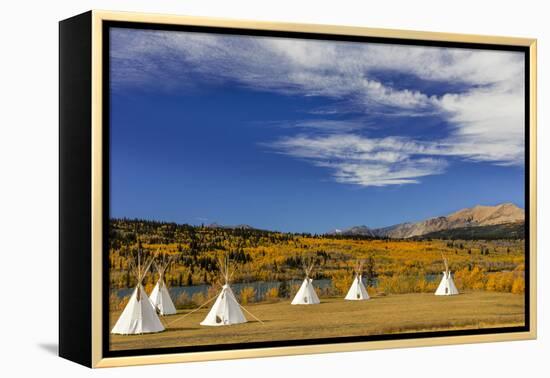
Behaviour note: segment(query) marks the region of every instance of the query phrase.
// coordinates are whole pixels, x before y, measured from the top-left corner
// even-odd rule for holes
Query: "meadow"
[[[296,339],[301,339],[445,330],[519,326],[524,324],[524,288],[524,239],[476,240],[407,239],[402,240],[328,235],[295,234],[240,228],[180,225],[168,223],[120,219],[111,221],[109,240],[110,306],[111,328],[127,303],[131,289],[136,283],[131,264],[139,250],[143,258],[154,255],[172,256],[173,262],[164,279],[170,289],[201,286],[206,289],[189,296],[184,292],[172,298],[179,313],[161,318],[167,331],[161,333],[129,336],[111,335],[110,342],[113,350]],[[206,315],[221,286],[218,258],[227,255],[232,263],[231,285],[240,287],[235,292],[240,303],[262,322],[246,314],[248,323],[223,327],[206,327],[198,325]],[[316,288],[322,304],[313,306],[291,306],[290,302],[304,277],[303,264],[312,262],[315,266],[312,279],[325,284]],[[360,302],[342,300],[352,282],[357,261],[363,261],[363,275],[371,300]],[[447,260],[461,295],[449,297],[433,296],[444,268],[443,255]],[[152,268],[142,283],[149,294],[158,277]],[[257,283],[276,282],[275,286],[261,293],[256,292]]]
[[[208,327],[199,325],[209,310],[207,306],[188,315],[192,310],[181,310],[175,315],[168,316],[161,318],[167,330],[160,333],[128,336],[111,335],[110,346],[112,350],[120,350],[216,344],[241,343],[256,341],[267,341],[375,335],[429,331],[520,326],[524,325],[523,296],[509,293],[478,291],[470,291],[457,296],[441,297],[428,293],[377,296],[368,301],[345,301],[341,298],[322,298],[320,305],[306,306],[292,306],[288,300],[273,302],[265,302],[247,305],[246,309],[260,319],[262,323],[245,314],[250,322],[223,327]],[[115,323],[121,311],[113,311],[111,315],[111,326]]]

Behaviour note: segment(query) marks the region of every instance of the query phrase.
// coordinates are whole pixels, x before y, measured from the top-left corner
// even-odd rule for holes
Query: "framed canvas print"
[[[536,40],[525,39],[318,25],[271,23],[160,15],[92,11],[60,22],[60,356],[91,367],[98,367],[526,339],[536,338],[536,133]]]

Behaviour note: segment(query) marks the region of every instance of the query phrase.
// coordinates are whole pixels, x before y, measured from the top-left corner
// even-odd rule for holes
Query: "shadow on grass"
[[[189,331],[203,329],[215,329],[219,327],[225,328],[224,327],[238,326],[244,324],[256,324],[260,325],[270,323],[273,321],[271,320],[262,320],[262,323],[257,320],[251,320],[246,323],[241,323],[232,325],[220,326],[203,326],[199,325],[196,327],[169,327],[171,326],[166,327],[165,333],[166,332],[183,331]]]
[[[166,328],[162,333],[166,332],[167,333],[179,331],[194,331],[198,329],[197,327],[169,327],[171,328]]]

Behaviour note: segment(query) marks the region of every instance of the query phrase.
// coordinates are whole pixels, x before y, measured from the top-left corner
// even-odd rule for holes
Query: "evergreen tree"
[[[289,296],[290,292],[288,282],[285,280],[281,282],[279,288],[279,294],[278,292],[279,297],[283,298],[287,298]]]
[[[365,271],[367,279],[367,285],[369,286],[373,286],[375,282],[376,275],[375,266],[375,261],[372,255],[370,255],[367,260],[366,263],[365,267]]]

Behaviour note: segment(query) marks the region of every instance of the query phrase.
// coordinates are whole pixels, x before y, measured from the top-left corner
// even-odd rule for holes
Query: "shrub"
[[[370,286],[366,286],[367,294],[368,292],[369,297],[379,296],[383,296],[385,293],[381,290],[380,292],[377,288]]]
[[[330,296],[330,288],[328,287],[324,289],[322,289],[318,287],[314,286],[314,289],[318,297],[320,298],[324,296]]]
[[[523,294],[525,290],[525,281],[523,277],[519,277],[519,276],[515,278],[513,282],[511,292],[514,294]]]
[[[208,289],[207,291],[206,298],[208,300],[218,295],[219,292],[214,285],[211,285]]]
[[[265,299],[268,300],[272,301],[278,299],[279,295],[279,289],[276,287],[271,287],[265,294]]]
[[[472,269],[465,268],[455,273],[455,280],[457,287],[461,290],[469,289],[474,290],[484,290],[498,292],[518,293],[517,294],[523,293],[525,286],[522,269],[520,265],[513,271],[485,273],[485,270],[477,266]]]
[[[331,285],[326,287],[321,290],[316,291],[319,293],[320,292],[322,297],[337,297],[341,296],[340,291],[335,288],[335,287]]]
[[[507,292],[511,292],[514,280],[514,274],[511,272],[498,272],[496,273],[492,273],[488,275],[486,286],[486,290],[490,291]]]
[[[245,305],[249,303],[254,302],[256,295],[256,290],[252,287],[243,287],[240,293],[241,305]]]
[[[417,281],[415,289],[416,292],[426,293],[427,292],[433,292],[437,289],[438,283],[439,282],[434,281],[430,282],[428,281],[423,277]]]
[[[379,288],[386,294],[420,293],[421,292],[431,292],[436,290],[437,283],[433,282],[429,282],[421,275],[411,275],[395,274],[391,276],[381,276],[379,279]]]
[[[461,270],[457,271],[454,276],[456,284],[459,290],[471,289],[472,290],[483,290],[486,286],[486,279],[485,271],[477,266],[470,270],[467,266]]]
[[[128,302],[130,298],[130,296],[126,296],[121,298],[115,293],[113,291],[110,295],[109,300],[109,308],[112,310],[123,310]]]
[[[354,277],[350,272],[344,271],[339,271],[332,274],[331,279],[332,284],[337,294],[345,295],[349,289],[353,281]]]
[[[195,306],[199,306],[203,304],[206,300],[204,293],[200,292],[194,293],[191,300]]]
[[[514,270],[515,271],[520,272],[524,272],[525,270],[525,265],[523,264],[519,264],[519,266],[518,264]]]
[[[185,292],[180,293],[175,299],[174,304],[176,308],[184,308],[188,307],[193,306],[193,304],[189,297],[189,295]]]
[[[283,280],[280,285],[278,289],[279,295],[282,298],[288,298],[291,290],[289,286],[288,282]]]

